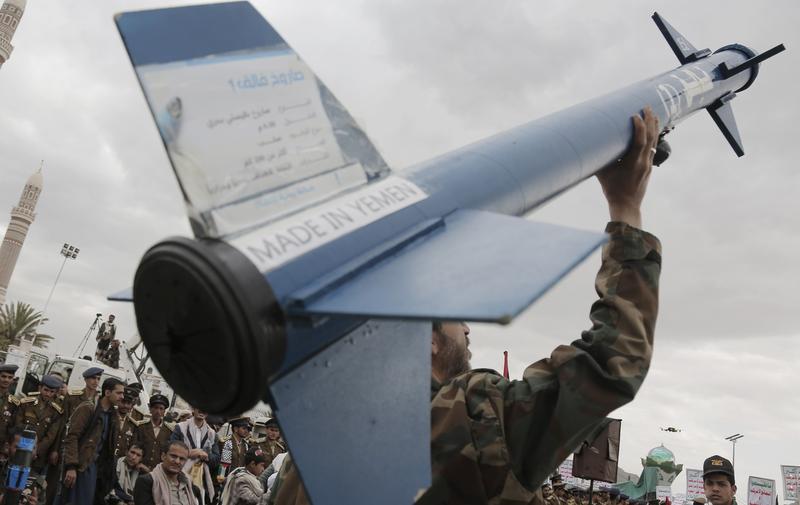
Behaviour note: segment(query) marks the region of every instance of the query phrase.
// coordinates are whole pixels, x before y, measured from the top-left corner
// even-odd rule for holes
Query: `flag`
[[[509,379],[508,358],[508,351],[504,351],[504,363],[503,374],[504,378]]]

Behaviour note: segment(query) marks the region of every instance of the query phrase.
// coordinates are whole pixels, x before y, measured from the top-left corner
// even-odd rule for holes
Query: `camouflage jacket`
[[[416,502],[421,505],[448,504],[521,505],[531,503],[540,484],[598,425],[610,412],[632,400],[646,375],[652,355],[654,330],[658,304],[658,281],[661,263],[660,244],[652,235],[622,223],[610,223],[607,228],[611,240],[603,249],[603,263],[596,279],[596,288],[599,298],[591,307],[592,328],[582,333],[581,339],[555,349],[549,357],[532,364],[524,371],[522,380],[509,381],[492,370],[474,370],[456,377],[445,384],[432,383],[431,423],[431,449],[433,484]],[[289,482],[300,484],[285,461],[273,491],[278,505],[307,503],[302,492],[292,489]]]

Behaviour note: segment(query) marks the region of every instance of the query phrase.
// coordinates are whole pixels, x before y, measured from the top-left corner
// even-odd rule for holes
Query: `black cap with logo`
[[[718,455],[714,455],[706,459],[703,466],[703,475],[704,479],[708,474],[719,473],[725,474],[735,479],[734,468],[730,461],[723,457]]]

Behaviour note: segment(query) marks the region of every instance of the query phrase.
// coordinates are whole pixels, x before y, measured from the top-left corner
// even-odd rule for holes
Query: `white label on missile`
[[[423,190],[408,180],[395,176],[389,177],[300,213],[230,240],[229,243],[248,257],[263,274],[299,256],[424,199],[428,196]]]

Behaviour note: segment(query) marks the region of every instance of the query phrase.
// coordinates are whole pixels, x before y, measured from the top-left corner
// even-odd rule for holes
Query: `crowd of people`
[[[275,475],[286,449],[276,421],[265,417],[252,420],[245,417],[227,419],[211,416],[196,408],[181,414],[170,410],[170,400],[162,394],[153,394],[148,403],[149,417],[133,408],[140,403],[141,385],[137,383],[126,384],[113,377],[100,382],[104,369],[92,366],[83,373],[85,388],[68,391],[58,375],[43,376],[37,391],[21,398],[9,393],[17,371],[16,365],[2,364],[0,371],[0,466],[2,470],[2,503],[10,503],[6,496],[14,495],[21,503],[55,505],[143,504],[170,505],[176,503],[199,505],[256,504],[266,499],[271,476]],[[10,486],[6,489],[9,472],[16,472],[15,453],[28,449],[24,440],[34,439],[27,487],[21,492]]]

